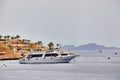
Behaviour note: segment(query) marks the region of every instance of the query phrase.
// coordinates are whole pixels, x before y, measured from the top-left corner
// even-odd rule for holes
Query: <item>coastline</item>
[[[1,58],[0,61],[7,60],[17,60],[21,58]]]

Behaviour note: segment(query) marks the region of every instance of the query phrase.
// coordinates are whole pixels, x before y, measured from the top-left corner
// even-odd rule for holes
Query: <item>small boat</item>
[[[42,52],[34,53],[36,52],[30,53],[23,55],[23,59],[22,57],[19,61],[20,64],[47,64],[60,63],[68,63],[74,58],[78,56],[80,55],[78,55],[65,53],[63,52],[61,53],[54,51],[50,52]]]
[[[119,53],[114,53],[116,55]]]
[[[102,50],[99,50],[99,52],[102,52]]]
[[[110,57],[106,58],[109,59],[110,59]]]

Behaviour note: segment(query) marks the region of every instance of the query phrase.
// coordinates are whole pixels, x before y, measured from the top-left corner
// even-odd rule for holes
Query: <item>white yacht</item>
[[[19,62],[21,64],[46,64],[59,63],[68,63],[74,58],[78,56],[78,55],[71,54],[73,55],[62,52],[62,53],[55,52],[57,51],[53,51],[51,52],[44,52],[32,53],[26,54],[23,56],[24,57],[20,59]]]

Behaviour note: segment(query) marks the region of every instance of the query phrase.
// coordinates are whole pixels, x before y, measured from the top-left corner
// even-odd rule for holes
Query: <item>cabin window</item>
[[[61,54],[61,56],[65,56],[69,54]]]
[[[32,58],[32,56],[30,55],[28,55],[27,58]]]
[[[45,54],[45,57],[49,57],[53,55],[51,54]]]
[[[59,55],[55,53],[53,54],[54,53],[50,54],[45,54],[45,58],[46,57],[54,56],[55,57]]]
[[[30,55],[33,57],[42,57],[42,54],[38,54],[36,55]]]

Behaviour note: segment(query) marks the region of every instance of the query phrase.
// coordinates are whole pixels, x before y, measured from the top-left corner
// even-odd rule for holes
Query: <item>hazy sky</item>
[[[0,0],[0,34],[3,35],[12,35],[10,36],[21,35],[22,40],[23,39],[29,39],[32,41],[43,41],[43,44],[47,44],[51,41],[56,43],[60,43],[63,45],[69,44],[80,45],[88,43],[92,43],[94,42],[98,44],[109,46],[111,46],[120,47],[120,0]]]

